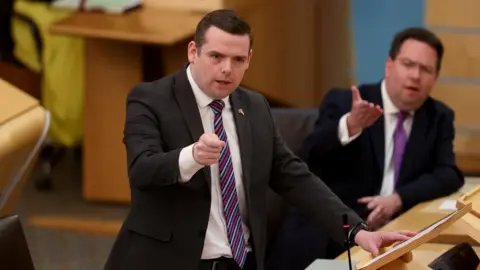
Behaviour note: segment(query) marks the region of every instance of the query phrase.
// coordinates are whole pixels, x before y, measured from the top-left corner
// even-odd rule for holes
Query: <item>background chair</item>
[[[272,108],[272,114],[275,120],[277,128],[288,147],[292,150],[293,153],[302,158],[300,153],[301,147],[305,139],[313,130],[314,125],[318,115],[318,109],[288,108]],[[267,200],[268,217],[267,218],[267,252],[275,240],[278,232],[283,222],[284,217],[289,208],[286,202],[278,195],[271,190],[269,190]]]
[[[37,159],[49,128],[50,120],[50,116],[48,112],[43,109],[35,99],[16,88],[12,85],[0,79],[0,189],[0,216],[4,216],[12,214],[20,197]]]

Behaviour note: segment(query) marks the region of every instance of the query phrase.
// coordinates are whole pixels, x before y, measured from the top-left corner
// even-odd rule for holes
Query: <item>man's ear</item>
[[[188,45],[188,49],[187,51],[188,55],[188,59],[190,63],[194,63],[196,59],[198,51],[198,49],[196,43],[194,41],[190,41]]]
[[[390,71],[394,63],[394,60],[390,57],[389,56],[386,62],[385,69],[385,75],[384,73],[385,78],[389,77]]]
[[[253,51],[253,49],[251,49],[248,56],[247,63],[247,69],[248,69],[250,61],[252,57]]]

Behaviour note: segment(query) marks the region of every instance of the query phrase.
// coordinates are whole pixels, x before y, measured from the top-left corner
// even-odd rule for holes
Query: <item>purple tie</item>
[[[407,140],[407,136],[406,132],[404,128],[404,122],[408,115],[408,112],[399,112],[397,115],[397,123],[396,128],[394,134],[394,152],[393,156],[394,166],[394,183],[397,183],[400,170],[404,151]]]
[[[222,100],[216,100],[209,104],[214,113],[214,126],[215,132],[219,139],[225,142],[225,146],[220,153],[219,162],[220,182],[223,206],[227,232],[232,252],[233,257],[240,267],[243,267],[247,256],[247,250],[243,232],[238,199],[236,190],[235,179],[230,151],[226,133],[223,126],[222,111],[225,105]]]

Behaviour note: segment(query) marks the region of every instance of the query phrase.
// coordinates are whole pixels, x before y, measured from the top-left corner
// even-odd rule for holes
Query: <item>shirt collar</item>
[[[381,92],[383,104],[383,109],[385,114],[396,115],[397,113],[401,111],[393,104],[386,88],[386,85],[385,80],[382,80],[381,85]],[[411,117],[414,113],[415,112],[411,111],[410,110],[409,114]]]
[[[191,86],[199,108],[202,109],[206,107],[209,107],[209,104],[215,100],[210,97],[202,90],[200,88],[194,80],[191,72],[190,65],[189,65],[186,70],[188,80]],[[225,105],[224,109],[229,109],[230,107],[229,97],[228,96],[222,99],[224,101]]]

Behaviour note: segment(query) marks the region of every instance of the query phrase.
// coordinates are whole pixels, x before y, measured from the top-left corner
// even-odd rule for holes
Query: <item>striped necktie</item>
[[[230,244],[233,257],[240,267],[243,267],[247,254],[247,250],[244,236],[242,228],[242,224],[238,199],[235,183],[235,178],[229,146],[225,129],[223,125],[222,112],[225,105],[222,100],[215,100],[209,104],[214,113],[214,126],[215,132],[219,139],[225,142],[225,145],[220,154],[219,161],[220,183],[224,214],[226,225],[227,233]]]

